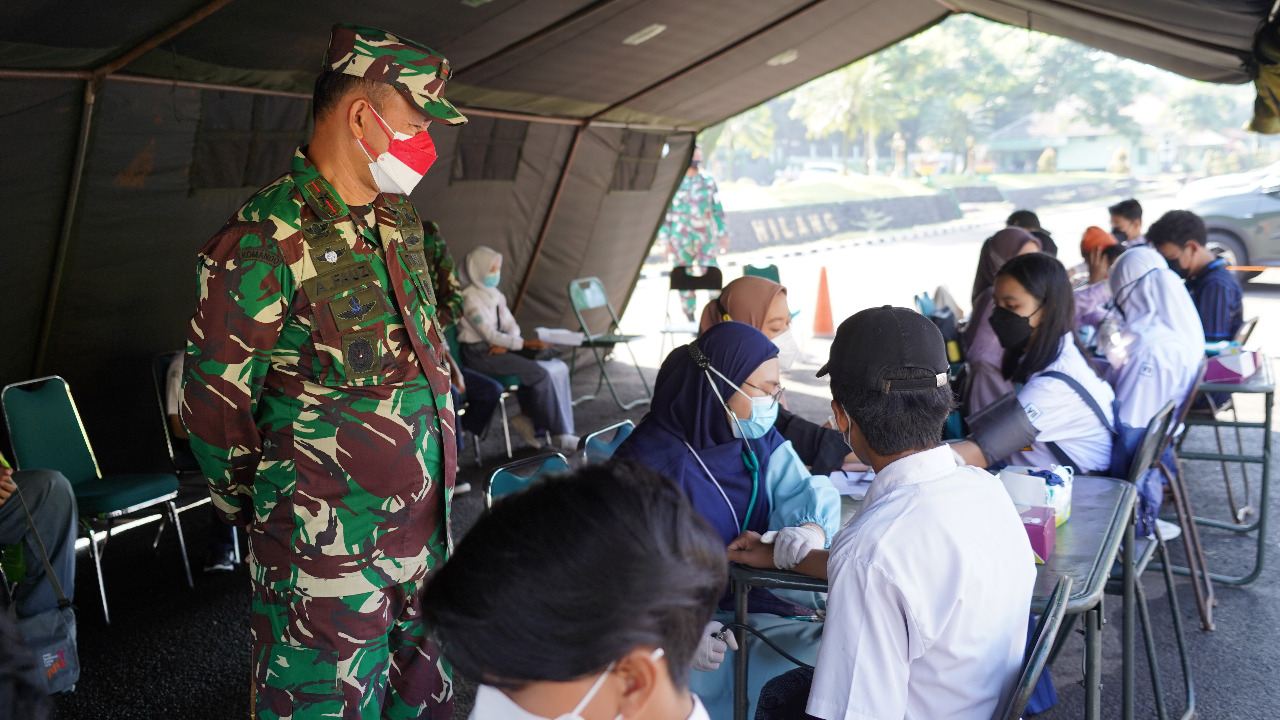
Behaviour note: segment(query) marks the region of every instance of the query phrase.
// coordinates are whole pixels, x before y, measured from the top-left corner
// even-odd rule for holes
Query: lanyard
[[[745,524],[739,521],[737,513],[735,509],[723,488],[701,459],[698,454],[686,440],[684,443],[708,477],[715,486],[728,506],[733,517],[735,526],[741,528],[741,532],[745,532]]]
[[[759,466],[753,451],[749,450],[743,454],[744,463],[752,474],[753,482],[751,498],[744,519],[740,520],[734,506],[721,485],[702,460],[698,454],[687,441],[683,441],[690,452],[719,492],[731,512],[735,525],[742,532],[746,532],[748,524],[755,508],[759,492]],[[748,452],[753,462],[747,463]]]

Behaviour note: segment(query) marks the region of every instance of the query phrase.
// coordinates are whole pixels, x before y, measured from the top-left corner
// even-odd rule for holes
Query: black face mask
[[[1123,230],[1116,228],[1112,228],[1112,234],[1118,242],[1122,243],[1126,242],[1129,237],[1127,232]]]
[[[1019,349],[1027,343],[1033,330],[1028,317],[1021,316],[1001,306],[995,306],[991,316],[989,322],[1002,348],[1007,349]]]
[[[1180,259],[1176,258],[1170,259],[1166,258],[1166,260],[1171,270],[1172,270],[1180,277],[1185,280],[1189,277],[1189,270],[1181,264]]]
[[[689,165],[689,169],[697,172],[700,167],[700,160],[692,160]]]

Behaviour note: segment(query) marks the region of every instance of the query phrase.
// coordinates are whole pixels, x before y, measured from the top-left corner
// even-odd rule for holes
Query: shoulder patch
[[[1140,366],[1139,372],[1142,377],[1154,377],[1155,371],[1153,364],[1150,362],[1145,362]]]
[[[1029,403],[1029,404],[1022,406],[1027,415],[1029,420],[1034,423],[1042,414],[1042,411],[1033,403]]]
[[[279,267],[283,262],[283,256],[262,247],[252,247],[248,248],[240,248],[235,256],[238,263],[243,264],[252,261],[266,262],[273,267]]]

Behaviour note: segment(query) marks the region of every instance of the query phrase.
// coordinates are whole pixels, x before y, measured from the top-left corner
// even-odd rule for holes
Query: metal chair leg
[[[509,461],[513,456],[509,424],[505,397],[501,397],[500,402],[501,418],[503,427],[506,451]]]
[[[104,622],[109,625],[110,623],[108,604],[105,592],[105,586],[102,572],[101,561],[101,553],[97,539],[92,529],[86,521],[82,520],[82,523],[89,534],[91,554],[94,562],[96,576],[98,584],[104,615]]]
[[[1184,684],[1184,701],[1186,706],[1184,713],[1180,716],[1180,720],[1190,720],[1196,716],[1194,687],[1190,660],[1182,625],[1179,605],[1174,584],[1173,575],[1167,555],[1167,548],[1157,528],[1156,534],[1160,556],[1160,563],[1165,581],[1180,658]]]
[[[232,549],[234,562],[238,564],[243,562],[240,546],[238,528],[232,525],[231,530]]]
[[[1251,506],[1251,484],[1248,469],[1248,463],[1240,463],[1243,481],[1244,498],[1245,506],[1234,513],[1237,524],[1245,524],[1245,518],[1254,513],[1255,509]],[[1241,430],[1238,426],[1234,428],[1237,443],[1237,453],[1243,456],[1244,452]],[[1234,401],[1231,408],[1234,422],[1240,422]]]
[[[1164,702],[1164,695],[1158,667],[1158,662],[1147,602],[1142,582],[1140,580],[1134,584],[1137,598],[1137,607],[1148,663],[1156,706],[1158,720],[1168,720],[1167,709]]]
[[[1215,594],[1195,521],[1189,498],[1180,468],[1175,465],[1175,470],[1171,471],[1163,462],[1157,462],[1159,467],[1169,486],[1174,503],[1178,524],[1182,529],[1182,540],[1191,579],[1202,624],[1204,630],[1214,630],[1213,607],[1216,603]]]
[[[180,554],[189,588],[194,588],[194,584],[191,572],[183,534],[175,502],[171,500],[166,503],[167,509],[173,523],[179,544]]]

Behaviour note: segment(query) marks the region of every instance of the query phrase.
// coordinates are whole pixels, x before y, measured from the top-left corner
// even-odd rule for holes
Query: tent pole
[[[193,26],[215,12],[229,4],[234,0],[212,0],[183,18],[173,23],[116,58],[101,66],[95,72],[101,76],[109,75],[119,70],[149,51]]]
[[[69,181],[59,238],[50,275],[50,282],[46,297],[44,313],[32,367],[32,376],[39,376],[43,371],[61,283],[78,209],[97,95],[101,82],[100,78],[93,78],[86,81],[82,106],[82,113],[74,160]]]
[[[560,173],[554,193],[544,218],[530,259],[512,307],[513,315],[518,312],[532,280],[534,270],[546,241],[552,222],[561,199],[566,182],[582,139],[587,129],[587,125],[581,125],[575,129],[574,136],[568,153]]]

